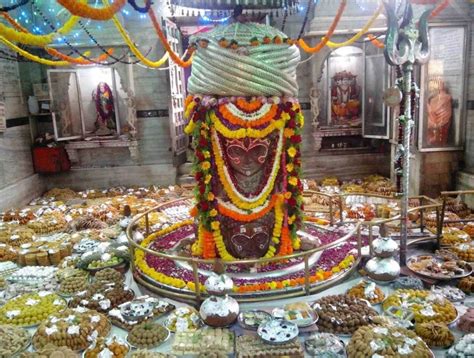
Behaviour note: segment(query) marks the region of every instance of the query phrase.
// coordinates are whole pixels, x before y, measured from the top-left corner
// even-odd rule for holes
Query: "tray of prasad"
[[[434,357],[433,353],[422,339],[417,336],[415,332],[399,327],[377,326],[363,326],[356,330],[347,346],[347,354],[348,358],[360,358],[371,357],[375,358],[390,357],[419,358],[430,358]]]
[[[41,349],[31,352],[24,352],[19,355],[19,358],[79,358],[79,354],[73,351],[67,347],[58,347],[52,344],[48,344]]]
[[[304,350],[301,343],[296,339],[284,344],[277,345],[266,343],[256,336],[250,335],[244,335],[236,338],[236,358],[248,358],[271,357],[279,357],[304,358]]]
[[[312,309],[308,303],[304,302],[298,302],[294,303],[288,304],[281,308],[275,308],[272,312],[274,318],[284,319],[289,322],[296,324],[299,328],[303,328],[311,326],[317,322],[319,318],[316,312]]]
[[[85,291],[80,292],[75,295],[69,303],[69,307],[84,307],[105,313],[117,307],[123,303],[128,302],[134,299],[135,295],[134,291],[130,289],[122,284],[118,284],[112,283],[104,284],[97,282],[93,284]]]
[[[272,315],[266,311],[260,310],[250,310],[244,311],[239,313],[238,319],[238,323],[243,329],[257,330],[258,326],[262,323],[272,319]]]
[[[388,296],[382,305],[384,312],[396,318],[400,318],[408,314],[412,314],[413,318],[416,323],[434,322],[450,324],[455,322],[458,316],[457,308],[451,302],[440,295],[424,290],[400,289]]]
[[[344,342],[340,340],[340,338],[335,335],[328,333],[315,333],[308,337],[305,341],[305,349],[308,354],[313,357],[343,358],[346,358],[346,352]]]
[[[474,333],[471,334],[468,334],[464,336],[454,345],[448,350],[446,354],[446,358],[453,358],[474,357]]]
[[[470,264],[461,260],[452,260],[446,261],[439,257],[428,255],[419,255],[417,256],[413,256],[408,259],[407,266],[410,270],[418,275],[438,280],[448,280],[466,277],[472,273],[472,268]]]
[[[257,332],[258,336],[265,342],[271,344],[284,344],[294,339],[298,336],[299,332],[298,326],[294,323],[281,319],[273,319],[262,323],[258,326]]]
[[[33,347],[37,350],[41,349],[48,344],[53,344],[58,347],[64,346],[69,348],[74,351],[81,351],[89,347],[93,341],[99,337],[104,337],[108,335],[111,328],[111,324],[103,314],[95,311],[82,308],[76,309],[68,309],[56,314],[51,314],[38,328],[33,337]]]
[[[202,326],[202,321],[197,310],[192,307],[188,306],[182,306],[184,307],[179,307],[174,310],[170,314],[166,319],[164,323],[165,327],[169,329],[172,333],[173,332],[194,331],[198,329]]]
[[[452,346],[455,340],[453,333],[449,329],[447,325],[443,323],[430,322],[415,324],[415,332],[419,337],[423,339],[426,344],[431,348],[438,349],[446,349]]]
[[[190,331],[184,331],[176,333],[172,346],[172,353],[180,357],[187,355],[197,356],[201,357],[207,354],[207,356],[221,356],[226,357],[229,355],[234,353],[234,333],[228,329],[218,328],[203,328],[192,332]]]
[[[150,319],[156,319],[167,314],[175,309],[174,305],[166,301],[152,297],[143,296],[136,299],[136,300],[141,301],[151,302],[152,306],[152,314],[148,316],[144,316],[143,318],[130,319],[131,317],[126,318],[122,315],[122,311],[127,309],[126,307],[130,305],[130,303],[134,301],[124,303],[118,307],[113,309],[108,312],[108,316],[110,320],[114,325],[127,331],[129,331],[135,326],[140,323]]]
[[[447,299],[452,302],[459,302],[463,301],[466,297],[466,294],[460,289],[456,287],[450,286],[432,286],[431,291],[435,294],[441,295]]]
[[[345,295],[333,295],[320,298],[312,306],[319,316],[319,320],[317,324],[321,331],[341,335],[350,335],[361,326],[369,324],[370,320],[379,314],[371,307],[369,302],[365,300],[359,299]]]
[[[84,351],[82,357],[85,358],[125,358],[130,351],[130,347],[128,343],[120,338],[114,337],[107,339],[103,337],[99,337],[89,348]]]
[[[169,339],[171,333],[167,328],[157,323],[153,322],[146,321],[134,326],[127,336],[127,342],[130,346],[134,348],[145,349],[150,349],[155,348],[159,346]]]
[[[385,295],[381,288],[373,282],[370,282],[363,280],[354,286],[349,289],[346,293],[349,296],[357,298],[366,300],[373,305],[382,303],[381,302],[385,299]]]
[[[24,351],[28,348],[31,343],[31,337],[27,330],[23,328],[11,325],[0,325],[0,357],[5,358],[12,357]]]
[[[119,306],[121,316],[128,321],[136,321],[143,320],[149,318],[153,316],[157,316],[162,315],[171,311],[176,307],[168,302],[152,297],[148,296],[143,296],[137,298],[132,301],[124,303]]]
[[[470,242],[472,243],[463,243],[454,245],[451,249],[459,258],[459,259],[464,260],[471,263],[474,263],[474,243]]]
[[[59,296],[51,292],[43,291],[36,293],[31,293],[18,296],[7,301],[7,303],[0,308],[0,324],[11,324],[26,327],[36,326],[52,314],[63,310],[68,306],[65,300]]]

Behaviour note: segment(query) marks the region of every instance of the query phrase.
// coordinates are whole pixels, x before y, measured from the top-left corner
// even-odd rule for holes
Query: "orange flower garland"
[[[263,104],[262,100],[256,99],[255,100],[248,102],[246,99],[242,98],[237,98],[236,103],[237,107],[240,109],[250,113],[255,111],[261,108]]]
[[[244,120],[234,115],[229,109],[227,104],[223,104],[218,107],[220,113],[226,120],[235,125],[246,128],[254,128],[259,127],[268,123],[275,119],[276,115],[278,111],[278,105],[275,104],[271,105],[270,109],[264,114],[259,118],[254,120]]]
[[[152,7],[150,7],[148,13],[157,34],[166,50],[171,58],[178,66],[183,67],[189,67],[192,63],[193,57],[191,56],[188,60],[184,61],[172,50],[163,32]]]
[[[113,54],[113,48],[108,49],[106,54],[102,54],[97,58],[93,60],[94,62],[88,60],[83,58],[75,58],[64,54],[53,48],[44,47],[45,51],[49,54],[61,60],[69,62],[73,64],[86,65],[92,64],[95,62],[105,62],[109,55]],[[2,12],[0,15],[4,17],[17,31],[25,33],[29,33],[28,30],[19,24],[7,13]]]
[[[306,44],[306,43],[303,39],[299,39],[298,42],[299,46],[306,52],[311,53],[315,53],[320,51],[327,43],[329,41],[335,30],[345,9],[346,4],[346,0],[341,0],[337,13],[331,25],[326,34],[322,39],[316,46],[312,47]]]
[[[290,232],[287,226],[284,226],[281,231],[280,248],[278,254],[278,256],[282,256],[289,255],[293,253],[293,246],[292,241],[290,236]]]
[[[80,17],[94,20],[103,21],[109,20],[119,11],[125,6],[127,0],[117,0],[111,5],[105,7],[99,8],[95,8],[88,5],[80,2],[76,0],[57,0],[57,2],[68,10],[72,14]]]
[[[384,43],[377,39],[374,35],[370,34],[367,35],[367,36],[371,43],[376,47],[381,49],[385,47]]]
[[[264,207],[261,211],[257,212],[252,211],[252,213],[248,214],[244,214],[234,211],[219,203],[218,204],[217,208],[220,214],[233,219],[237,221],[244,222],[249,222],[257,220],[261,218],[267,214],[272,210],[276,203],[281,203],[283,197],[279,194],[274,194],[271,199],[268,205]]]

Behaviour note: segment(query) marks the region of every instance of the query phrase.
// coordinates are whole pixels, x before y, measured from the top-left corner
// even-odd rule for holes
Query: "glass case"
[[[48,78],[54,129],[56,140],[61,141],[80,139],[112,139],[117,138],[122,134],[121,115],[124,126],[134,128],[127,108],[132,101],[133,92],[128,88],[124,90],[123,82],[116,68],[95,67],[59,70],[48,70]]]
[[[467,54],[467,41],[468,25],[456,24],[440,24],[430,27],[429,31],[431,46],[431,54],[429,62],[423,66],[421,73],[421,95],[420,99],[421,119],[418,134],[418,144],[420,151],[455,150],[462,149],[464,138],[466,84],[467,74],[466,70]]]

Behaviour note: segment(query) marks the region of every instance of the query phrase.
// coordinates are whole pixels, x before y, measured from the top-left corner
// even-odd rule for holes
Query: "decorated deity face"
[[[266,217],[251,223],[242,223],[241,225],[237,225],[228,223],[230,225],[223,225],[223,231],[225,239],[226,247],[233,256],[239,258],[256,258],[264,256],[267,251],[271,241],[271,231],[274,224],[274,218],[271,214]]]
[[[229,160],[229,163],[233,170],[238,173],[248,177],[255,175],[261,168],[267,159],[269,153],[270,141],[269,139],[260,139],[246,138],[241,140],[235,139],[227,140],[226,147],[226,153]]]
[[[106,84],[104,82],[100,82],[99,85],[99,89],[100,93],[102,93],[106,92]]]
[[[346,77],[345,76],[342,80],[342,87],[345,88],[349,87],[351,83],[352,82],[350,78]]]

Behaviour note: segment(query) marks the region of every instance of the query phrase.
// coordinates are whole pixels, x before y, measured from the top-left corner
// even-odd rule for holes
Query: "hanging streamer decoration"
[[[189,67],[192,63],[193,58],[192,54],[188,60],[182,60],[171,48],[167,40],[165,35],[161,29],[161,27],[152,8],[150,8],[148,13],[152,22],[156,32],[167,52],[171,58],[178,66],[183,67]]]
[[[89,38],[103,53],[104,54],[108,54],[110,58],[114,59],[115,61],[120,63],[129,65],[133,65],[137,64],[141,62],[139,59],[134,61],[126,61],[122,59],[125,58],[129,52],[125,53],[125,54],[119,58],[110,53],[109,54],[109,50],[105,49],[93,36],[86,26],[82,21],[79,21],[79,25]],[[145,55],[146,57],[151,52],[151,48],[149,48]],[[72,48],[72,45],[69,44],[69,42],[65,41],[68,46]],[[72,50],[75,51],[75,48]]]
[[[337,43],[330,41],[327,42],[327,46],[331,48],[339,48],[344,46],[348,46],[352,44],[359,39],[366,33],[367,33],[373,24],[381,13],[383,9],[383,4],[380,3],[376,11],[360,31],[353,36],[353,37],[343,42]]]
[[[128,46],[132,52],[141,62],[147,66],[152,68],[156,68],[160,67],[165,64],[169,56],[166,51],[162,58],[157,61],[152,61],[145,57],[135,45],[122,25],[117,17],[118,16],[113,15],[112,19],[117,29]],[[104,5],[109,5],[109,0],[103,0]]]
[[[140,13],[146,14],[149,10],[152,4],[151,0],[145,0],[145,5],[142,7],[137,4],[136,0],[128,0],[129,4],[133,7],[133,9]]]
[[[81,65],[99,64],[103,64],[107,59],[108,55],[113,52],[113,48],[108,50],[108,54],[99,56],[97,59],[90,59],[87,52],[83,54],[76,51],[83,58],[74,58],[62,53],[59,51],[48,47],[44,47],[45,51],[52,56],[58,58],[63,61],[68,61],[69,63]],[[20,25],[7,13],[3,13],[2,16],[18,31],[22,33],[28,33],[28,30]],[[40,10],[33,4],[35,11],[37,11],[42,15],[44,20],[49,24],[53,31],[57,31],[54,27],[45,17]],[[29,55],[41,58],[32,54]]]
[[[72,14],[81,17],[99,21],[103,21],[110,20],[119,11],[123,8],[127,1],[125,0],[117,0],[112,4],[102,8],[95,8],[83,3],[79,2],[76,0],[57,0],[57,2],[68,10]]]
[[[12,42],[16,42],[27,45],[38,46],[42,47],[50,44],[57,38],[70,32],[79,20],[79,17],[75,16],[71,16],[64,24],[64,25],[55,32],[44,35],[38,35],[32,34],[28,32],[26,33],[20,32],[10,27],[0,23],[0,36]],[[4,17],[7,13],[2,13]]]
[[[15,4],[10,6],[6,6],[0,7],[0,12],[7,12],[12,11],[27,4],[31,0],[22,0]]]
[[[327,43],[330,39],[334,32],[341,18],[346,6],[346,0],[341,0],[337,13],[331,25],[326,34],[323,38],[316,46],[312,47],[306,44],[306,43],[303,39],[299,39],[298,42],[299,46],[306,52],[311,53],[315,53],[320,51]]]

